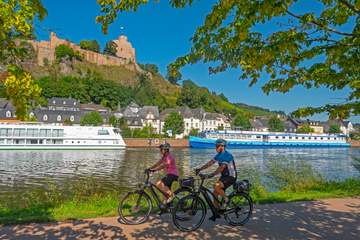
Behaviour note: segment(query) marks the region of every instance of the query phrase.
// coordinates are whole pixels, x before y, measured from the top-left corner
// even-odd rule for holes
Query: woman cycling
[[[164,204],[168,204],[169,203],[173,200],[174,196],[173,192],[171,190],[171,186],[173,182],[178,180],[179,173],[178,172],[176,164],[175,159],[170,152],[170,147],[171,147],[169,143],[164,143],[159,146],[162,157],[160,160],[151,167],[148,170],[152,172],[160,171],[160,170],[164,169],[166,173],[166,176],[164,177],[155,184],[164,195],[166,199],[164,200]]]

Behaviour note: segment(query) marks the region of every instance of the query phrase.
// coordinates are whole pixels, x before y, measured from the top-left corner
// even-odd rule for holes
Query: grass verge
[[[116,216],[120,193],[116,192],[91,193],[86,196],[82,195],[73,195],[71,199],[61,200],[61,196],[53,194],[59,192],[57,188],[50,191],[39,192],[28,194],[21,199],[0,199],[0,224],[9,224],[35,222],[62,221],[72,219],[80,219],[111,216]],[[308,200],[315,200],[327,198],[335,198],[360,196],[360,179],[348,179],[340,182],[332,181],[323,181],[301,190],[293,190],[285,189],[273,192],[266,191],[264,187],[260,185],[254,185],[251,194],[255,203],[259,204],[268,203],[275,203]],[[87,192],[83,188],[82,193]]]

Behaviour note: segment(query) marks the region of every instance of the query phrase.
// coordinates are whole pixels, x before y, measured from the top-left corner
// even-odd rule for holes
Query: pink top
[[[166,165],[166,169],[165,167],[166,174],[171,174],[176,176],[180,176],[179,175],[176,164],[175,159],[169,152],[167,155],[162,158],[163,163],[167,164]]]

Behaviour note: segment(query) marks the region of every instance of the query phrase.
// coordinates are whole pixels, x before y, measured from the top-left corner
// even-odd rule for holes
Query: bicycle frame
[[[146,177],[145,184],[140,191],[142,191],[146,193],[145,190],[145,189],[149,189],[152,196],[156,201],[157,206],[160,207],[162,204],[159,196],[156,192],[155,189],[156,189],[164,196],[166,195],[154,184],[149,180],[150,176],[150,174],[148,173],[146,173]]]

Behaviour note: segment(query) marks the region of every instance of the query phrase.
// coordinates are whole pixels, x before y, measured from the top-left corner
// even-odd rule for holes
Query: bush
[[[80,47],[83,49],[92,51],[96,52],[100,52],[100,48],[99,43],[95,40],[82,40],[80,43]]]
[[[314,129],[309,126],[311,125],[307,124],[302,125],[300,128],[298,128],[296,132],[299,133],[313,133],[314,131]]]

